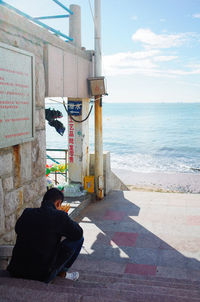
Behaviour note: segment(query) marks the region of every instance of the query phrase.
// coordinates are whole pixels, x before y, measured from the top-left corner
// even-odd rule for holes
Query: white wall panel
[[[64,96],[71,97],[77,97],[78,92],[77,77],[77,56],[73,54],[65,52],[64,55]]]
[[[47,85],[46,96],[49,97],[63,97],[78,98],[88,98],[88,91],[87,78],[91,76],[92,65],[91,61],[86,59],[75,53],[65,51],[59,48],[49,45],[46,47],[45,68]]]
[[[64,97],[63,92],[64,94],[63,88],[63,84],[64,76],[63,78],[64,70],[64,66],[63,62],[64,62],[63,54],[63,50],[59,48],[52,46],[48,45],[48,52],[47,57],[48,55],[47,62],[47,66],[46,64],[47,70],[47,82],[48,92],[47,92],[49,97],[59,97],[57,96]]]
[[[91,63],[84,59],[79,57],[78,60],[78,97],[83,98],[89,97],[88,96],[88,89],[87,78],[90,77],[90,65]]]

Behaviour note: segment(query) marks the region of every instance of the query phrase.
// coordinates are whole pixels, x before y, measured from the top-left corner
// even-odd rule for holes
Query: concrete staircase
[[[68,302],[66,301],[75,302],[144,302],[185,302],[200,301],[200,282],[177,279],[141,276],[129,274],[119,274],[85,271],[80,271],[80,277],[79,281],[75,282],[57,277],[52,284],[46,284],[36,281],[11,278],[4,273],[4,276],[0,277],[0,302],[25,302],[29,301]]]
[[[200,234],[199,230],[200,222],[200,196],[196,194],[179,194],[147,192],[116,191],[106,196],[105,200],[98,203],[92,203],[77,217],[84,230],[85,241],[80,255],[73,265],[73,270],[81,272],[79,281],[74,282],[57,277],[50,285],[35,281],[10,278],[5,271],[0,272],[0,302],[106,302],[187,302],[200,301]]]

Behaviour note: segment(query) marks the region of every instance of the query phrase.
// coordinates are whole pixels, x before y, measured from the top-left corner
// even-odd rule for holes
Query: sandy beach
[[[140,189],[152,191],[170,192],[193,193],[200,193],[200,173],[196,174],[188,173],[146,173],[134,172],[126,170],[120,169],[112,169],[115,174],[132,190],[136,189]]]

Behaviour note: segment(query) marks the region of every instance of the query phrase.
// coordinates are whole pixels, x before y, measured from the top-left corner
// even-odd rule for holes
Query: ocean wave
[[[174,158],[159,157],[159,158],[148,154],[144,155],[145,154],[128,154],[122,155],[111,153],[111,167],[115,169],[126,169],[135,172],[166,172],[195,173],[199,173],[199,162],[196,162],[194,159],[189,161],[183,157],[181,160]]]
[[[125,169],[137,172],[153,172],[200,173],[200,116],[199,114],[200,104],[128,104],[103,104],[103,132],[104,150],[111,151],[111,167]],[[67,127],[63,137],[59,136],[53,128],[47,125],[47,146],[53,148],[68,148]],[[94,116],[92,112],[90,119],[90,151],[94,151]],[[67,117],[61,106],[53,108],[61,110],[64,116],[63,120]]]

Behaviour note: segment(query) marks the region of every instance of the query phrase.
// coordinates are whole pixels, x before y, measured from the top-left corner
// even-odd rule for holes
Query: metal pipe
[[[46,155],[47,159],[49,159],[57,164],[61,164],[53,158],[47,154]]]
[[[103,199],[104,197],[104,188],[103,165],[103,146],[102,123],[102,98],[99,94],[99,96],[95,96],[95,183],[96,195],[97,199]],[[101,64],[102,66],[101,51],[101,1],[99,0],[95,0],[95,75],[96,77],[101,76],[102,71]]]
[[[95,76],[97,77],[102,75],[102,62],[101,45],[101,0],[95,0],[95,20],[94,18],[95,26]]]
[[[72,15],[73,15],[73,12],[65,6],[60,2],[57,0],[51,0],[53,1],[60,6],[65,10],[68,12]]]
[[[102,121],[102,113],[101,96],[95,96],[95,183],[96,193],[97,199],[103,199],[104,197],[104,187],[103,168],[103,148]]]
[[[49,16],[37,17],[33,18],[36,20],[49,19],[63,18],[66,18],[70,16],[71,15],[57,15],[53,16]]]
[[[61,36],[67,39],[68,40],[73,41],[73,38],[70,37],[64,34],[59,31],[58,31],[51,27],[37,20],[25,13],[12,6],[1,0],[0,1],[0,5],[2,5],[14,11],[20,15],[21,15],[26,18],[39,25],[49,30],[57,35]]]
[[[72,5],[74,4],[70,5],[70,10],[72,10],[74,14],[69,18],[69,35],[73,37],[73,44],[78,47],[81,48],[81,9],[79,5]]]

